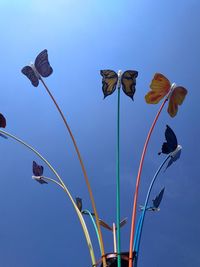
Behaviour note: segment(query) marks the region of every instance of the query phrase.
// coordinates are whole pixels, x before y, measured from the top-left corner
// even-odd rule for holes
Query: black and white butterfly
[[[45,48],[36,58],[34,64],[32,64],[28,66],[26,66],[21,70],[24,75],[31,81],[32,85],[36,87],[39,85],[39,80],[41,79],[41,75],[43,77],[47,77],[51,75],[53,71],[53,70],[48,60],[48,53],[46,49]]]

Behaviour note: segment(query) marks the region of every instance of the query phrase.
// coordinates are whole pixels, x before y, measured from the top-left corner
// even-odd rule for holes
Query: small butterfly
[[[171,84],[169,80],[162,74],[156,72],[150,86],[151,90],[146,94],[145,99],[148,104],[156,104],[162,99],[166,96],[167,96],[171,89]],[[184,87],[180,86],[175,86],[177,87],[173,88],[171,93],[169,96],[168,114],[172,117],[176,116],[176,115],[178,111],[178,105],[182,104],[187,94],[187,90]]]
[[[145,209],[148,211],[159,211],[160,209],[159,207],[162,200],[165,188],[163,188],[160,192],[155,198],[155,199],[152,200],[153,205],[151,206],[149,206]],[[144,210],[144,206],[140,206],[140,210]]]
[[[104,98],[111,94],[115,91],[118,81],[119,78],[117,73],[115,71],[109,70],[101,70],[100,73],[102,76],[103,77],[102,82],[103,87],[102,88],[104,94]],[[138,75],[138,72],[134,70],[127,70],[122,74],[120,82],[121,82],[124,93],[132,99],[134,95],[136,90],[135,87],[136,83],[136,79]]]
[[[27,76],[27,78],[31,81],[32,85],[36,87],[39,85],[39,80],[41,79],[41,75],[43,77],[47,77],[51,75],[53,71],[53,70],[49,63],[48,58],[48,54],[46,49],[45,49],[36,57],[35,62],[36,63],[29,65],[31,66],[26,66],[21,70],[23,74]]]
[[[165,188],[163,188],[160,192],[155,198],[156,199],[152,200],[153,204],[152,210],[153,209],[157,210],[156,209],[158,210],[163,197],[164,192]]]
[[[6,126],[6,120],[4,116],[0,113],[0,126],[1,128],[5,128]]]
[[[35,180],[41,184],[48,184],[43,178],[42,180],[43,170],[44,170],[43,166],[39,165],[34,161],[33,162],[32,169],[34,176],[33,175],[34,180]]]

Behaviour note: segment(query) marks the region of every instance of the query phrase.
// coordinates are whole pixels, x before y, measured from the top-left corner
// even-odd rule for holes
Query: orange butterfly
[[[177,113],[178,109],[178,105],[182,104],[187,94],[187,90],[184,87],[180,86],[173,87],[168,79],[163,75],[159,73],[156,73],[152,81],[150,86],[151,90],[146,94],[145,99],[148,104],[156,104],[162,99],[169,94],[168,98],[169,98],[168,112],[171,117],[174,117]]]

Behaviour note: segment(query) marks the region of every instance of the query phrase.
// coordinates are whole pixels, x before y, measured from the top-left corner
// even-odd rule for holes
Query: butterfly
[[[6,126],[6,120],[4,116],[0,113],[0,126],[1,128],[5,128]]]
[[[102,89],[104,94],[104,98],[112,94],[115,90],[118,82],[120,82],[121,82],[124,93],[132,99],[134,95],[136,90],[135,87],[136,83],[136,79],[138,75],[138,72],[134,70],[128,70],[123,73],[120,79],[120,81],[119,80],[118,74],[114,71],[110,70],[101,70],[100,73],[103,78],[102,79]]]
[[[171,93],[170,94],[171,87],[172,87],[170,82],[163,74],[157,73],[156,73],[150,85],[151,90],[146,94],[145,99],[148,104],[156,104],[162,99],[169,94],[169,99],[168,112],[171,117],[177,116],[176,115],[178,111],[178,106],[182,104],[187,94],[187,90],[183,87],[181,86],[177,86],[173,88]]]
[[[162,152],[159,152],[159,154],[164,153],[164,154],[168,154],[176,150],[177,146],[178,146],[178,142],[175,134],[171,128],[167,125],[166,126],[165,134],[166,142],[163,143],[162,148]]]
[[[163,197],[164,192],[165,188],[163,188],[160,192],[155,198],[155,199],[152,200],[153,205],[152,209],[158,210]]]
[[[159,211],[160,209],[159,207],[162,200],[165,188],[163,188],[160,192],[155,198],[155,199],[152,200],[152,204],[153,204],[152,206],[148,206],[146,209],[146,210],[151,211]],[[140,210],[144,210],[144,206],[140,206]]]
[[[161,152],[157,153],[160,155],[162,153],[166,154],[170,154],[171,156],[170,161],[169,161],[167,166],[165,170],[174,162],[180,158],[182,148],[181,145],[178,145],[178,142],[175,134],[171,128],[167,125],[166,126],[165,134],[166,142],[163,143],[162,147]]]
[[[33,178],[38,182],[41,184],[47,184],[47,183],[46,181],[42,179],[43,171],[44,170],[43,166],[39,165],[34,161],[33,160],[32,170],[34,175]]]
[[[48,58],[48,54],[46,49],[45,49],[36,57],[35,62],[36,63],[29,65],[31,66],[25,66],[21,71],[31,82],[33,86],[37,87],[39,84],[39,80],[41,79],[41,75],[43,77],[47,77],[51,75],[53,71],[53,70],[49,63]]]

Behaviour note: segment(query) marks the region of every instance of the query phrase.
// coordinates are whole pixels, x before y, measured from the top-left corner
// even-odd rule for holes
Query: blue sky
[[[17,135],[38,149],[60,173],[74,197],[79,196],[83,198],[84,207],[92,209],[79,163],[70,139],[54,106],[41,85],[37,88],[32,87],[28,80],[21,73],[21,68],[34,60],[37,54],[44,49],[48,49],[49,59],[55,72],[45,80],[64,112],[75,136],[82,154],[87,169],[100,217],[111,224],[115,219],[115,160],[117,93],[103,100],[99,70],[104,69],[123,70],[134,69],[139,72],[134,103],[122,93],[121,100],[121,201],[122,217],[128,217],[128,223],[122,230],[122,250],[128,250],[132,202],[136,175],[145,138],[159,106],[147,105],[144,100],[154,73],[160,72],[167,76],[169,80],[187,88],[188,94],[176,117],[171,119],[165,109],[159,119],[151,140],[145,162],[141,183],[139,203],[143,203],[148,186],[153,175],[163,158],[157,155],[164,139],[164,132],[166,123],[174,130],[183,148],[181,159],[160,176],[154,188],[153,196],[165,185],[166,189],[160,212],[146,216],[139,260],[139,267],[152,266],[156,267],[177,266],[200,266],[199,251],[200,234],[199,221],[199,154],[200,146],[198,141],[200,133],[199,116],[200,80],[199,75],[200,19],[199,15],[200,5],[198,0],[157,1],[137,0],[66,1],[60,0],[50,2],[46,0],[24,1],[0,1],[1,62],[1,84],[0,97],[1,111],[7,119],[7,131]],[[63,192],[53,185],[41,186],[32,180],[32,160],[40,162],[35,156],[13,141],[0,139],[1,151],[0,162],[1,168],[0,191],[0,264],[5,267],[38,267],[91,266],[90,258],[81,228],[71,204]],[[102,230],[107,253],[113,250],[111,234]],[[86,219],[92,238],[98,259],[99,251],[90,220]],[[45,175],[52,176],[46,166]]]

